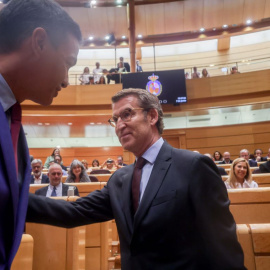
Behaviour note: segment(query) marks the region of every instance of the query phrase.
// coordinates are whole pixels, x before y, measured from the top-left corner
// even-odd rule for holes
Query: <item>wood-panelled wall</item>
[[[237,158],[241,149],[246,148],[252,153],[257,148],[261,148],[266,156],[270,145],[270,122],[265,122],[235,125],[211,127],[207,127],[183,129],[165,130],[163,137],[166,141],[174,147],[193,151],[196,150],[203,154],[208,153],[213,154],[215,150],[220,152],[230,151],[232,158]],[[65,165],[69,165],[75,157],[80,160],[86,159],[90,165],[92,160],[96,158],[101,162],[105,161],[109,157],[115,159],[121,154],[124,158],[124,162],[130,164],[134,161],[134,155],[127,151],[123,151],[123,147],[93,147],[91,148],[65,148],[61,149],[61,153]],[[40,158],[44,162],[51,153],[53,149],[39,148],[30,149],[30,153],[36,158]]]
[[[254,123],[237,125],[233,125],[213,127],[192,128],[177,130],[166,130],[163,137],[171,144],[175,147],[191,150],[191,151],[196,150],[203,154],[208,153],[212,154],[216,151],[220,151],[222,153],[226,151],[230,152],[233,159],[238,157],[241,149],[246,148],[252,153],[257,148],[262,148],[265,157],[270,147],[270,121],[266,122]]]

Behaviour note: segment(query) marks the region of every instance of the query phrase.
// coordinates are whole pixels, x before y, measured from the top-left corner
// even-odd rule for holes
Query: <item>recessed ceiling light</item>
[[[138,38],[142,38],[142,35],[140,34],[138,34]]]
[[[91,36],[87,39],[92,40],[95,38],[92,36]]]
[[[123,34],[122,39],[125,39],[127,37],[124,35]]]
[[[105,36],[105,39],[108,40],[110,39],[110,36],[106,35],[108,36]]]
[[[73,123],[68,123],[68,125],[73,125]]]
[[[248,19],[246,22],[247,25],[250,25],[252,22],[252,20]]]
[[[224,28],[228,28],[228,25],[225,24],[221,27]]]
[[[91,121],[90,125],[94,125],[96,123],[92,122]]]
[[[200,28],[200,32],[204,32],[205,30],[205,28]]]
[[[213,31],[216,31],[216,28],[213,28]]]
[[[38,125],[42,126],[43,124],[42,123],[38,123]]]

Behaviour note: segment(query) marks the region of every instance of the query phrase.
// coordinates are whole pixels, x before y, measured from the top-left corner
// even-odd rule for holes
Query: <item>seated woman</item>
[[[47,157],[46,161],[45,162],[44,167],[48,169],[50,165],[50,162],[53,162],[55,158],[55,156],[60,156],[60,149],[58,148],[54,148],[54,149],[51,155]],[[62,165],[62,162],[61,163]]]
[[[92,167],[95,167],[99,168],[100,166],[99,161],[96,159],[95,158],[92,162]]]
[[[219,151],[215,151],[213,155],[214,161],[216,162],[221,161],[219,162],[223,161],[223,157],[221,153]]]
[[[231,165],[231,168],[229,176],[225,183],[227,189],[238,188],[257,188],[258,184],[254,181],[251,179],[252,175],[250,169],[249,164],[247,160],[243,158],[236,158]]]
[[[82,160],[81,162],[86,170],[86,172],[91,172],[92,170],[92,169],[88,167],[88,163],[87,160],[83,159],[85,160]]]
[[[70,183],[87,182],[92,182],[87,174],[86,170],[83,165],[79,160],[75,159],[76,160],[73,160],[70,166],[70,171],[69,169],[67,180],[66,178],[66,183]]]
[[[80,75],[79,80],[81,83],[81,85],[86,85],[90,84],[90,71],[88,67],[85,67],[83,72],[84,73]]]

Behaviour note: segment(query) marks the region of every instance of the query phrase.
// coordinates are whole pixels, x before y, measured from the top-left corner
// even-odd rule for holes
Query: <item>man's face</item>
[[[52,186],[56,186],[60,184],[62,177],[62,171],[61,167],[57,166],[53,166],[49,168],[48,175],[50,182],[50,183]]]
[[[123,164],[123,161],[121,157],[118,157],[117,160],[118,164],[121,165]]]
[[[228,162],[230,159],[230,153],[228,152],[226,152],[223,154],[224,160]]]
[[[61,88],[66,88],[68,85],[68,72],[69,68],[75,65],[77,60],[77,56],[79,49],[79,42],[73,35],[69,34],[66,39],[56,48],[52,46],[52,45],[49,39],[44,46],[43,52],[40,55],[40,56],[36,64],[33,69],[31,89],[29,91],[27,98],[42,105],[50,105],[55,97],[57,96]]]
[[[100,63],[98,61],[96,64],[96,65],[97,70],[100,66]]]
[[[248,160],[249,160],[249,153],[247,152],[242,152],[240,155],[240,157],[245,159]]]
[[[121,63],[122,62],[124,61],[124,58],[122,57],[119,58]]]
[[[40,163],[33,163],[32,166],[32,171],[35,176],[38,177],[40,176],[42,171],[42,167]]]
[[[115,129],[115,131],[122,146],[127,150],[133,152],[137,156],[141,156],[152,143],[153,141],[153,133],[151,123],[151,119],[148,112],[146,118],[143,111],[144,110],[134,110],[130,121],[124,122],[119,116]],[[112,105],[113,112],[113,116],[117,117],[126,110],[134,109],[139,107],[137,98],[131,95],[126,97],[125,97],[120,100]]]
[[[256,150],[255,155],[257,158],[258,156],[261,157],[262,155],[262,151],[260,150]]]
[[[54,162],[58,164],[62,163],[61,162],[61,161],[60,157],[56,156],[54,159]]]

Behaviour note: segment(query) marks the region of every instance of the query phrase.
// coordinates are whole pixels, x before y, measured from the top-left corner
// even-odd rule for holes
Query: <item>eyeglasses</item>
[[[122,111],[118,117],[115,116],[109,119],[108,121],[112,127],[116,127],[117,123],[117,122],[119,118],[120,117],[123,122],[127,122],[131,120],[131,119],[135,114],[135,110],[140,110],[144,111],[146,109],[142,108],[127,108],[129,109],[125,109],[123,112]]]

